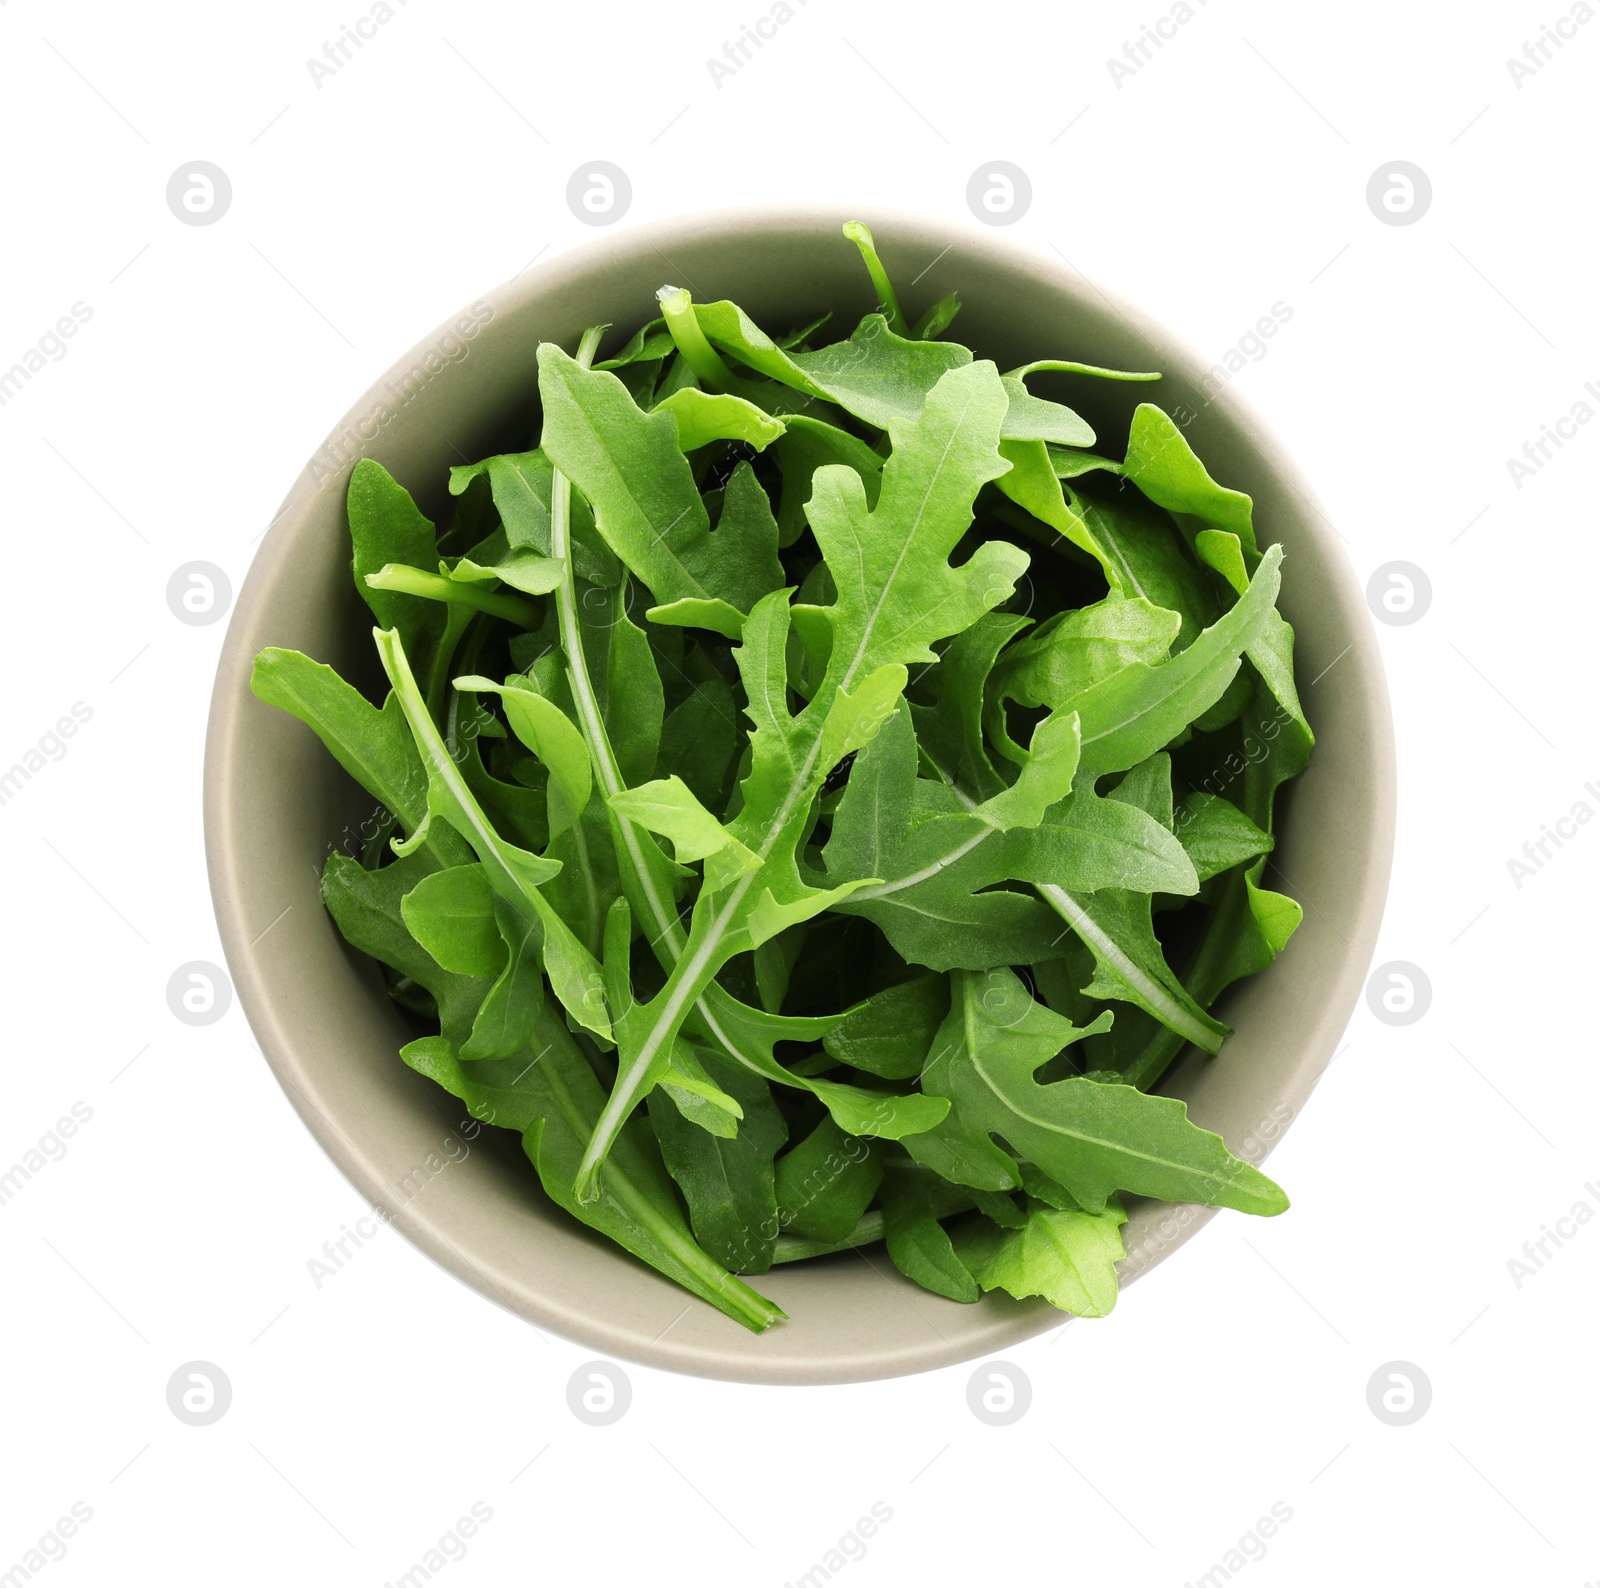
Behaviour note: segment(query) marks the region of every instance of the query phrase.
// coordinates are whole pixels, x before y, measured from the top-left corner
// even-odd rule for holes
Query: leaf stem
[[[539,613],[529,601],[501,592],[485,591],[472,584],[452,579],[403,564],[387,564],[376,573],[366,575],[366,582],[371,588],[408,594],[470,608],[496,616],[530,629],[538,625]]]
[[[706,337],[698,322],[690,293],[684,288],[664,286],[657,293],[667,328],[675,345],[695,375],[704,383],[719,391],[727,391],[733,383],[732,373]]]
[[[911,332],[889,277],[876,251],[873,235],[865,223],[850,221],[843,226],[843,235],[857,245],[870,276],[880,307],[892,332],[903,338],[910,338]]]

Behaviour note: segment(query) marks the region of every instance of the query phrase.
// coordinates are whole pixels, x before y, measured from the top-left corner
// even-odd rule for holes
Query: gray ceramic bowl
[[[754,1337],[547,1204],[512,1135],[490,1130],[457,1162],[460,1106],[396,1058],[407,1033],[372,964],[347,948],[320,905],[316,878],[325,855],[369,804],[304,726],[252,698],[250,661],[266,645],[296,647],[370,683],[370,620],[351,587],[343,492],[359,457],[380,460],[432,514],[444,512],[449,465],[527,443],[536,421],[535,345],[546,338],[572,347],[585,325],[612,320],[618,342],[648,315],[663,280],[689,286],[701,301],[730,297],[775,330],[834,308],[841,331],[874,306],[856,250],[840,237],[841,212],[785,207],[698,215],[614,234],[513,279],[426,340],[359,401],[293,487],[254,560],[228,631],[211,705],[205,775],[205,822],[212,891],[231,973],[266,1058],[306,1124],[354,1185],[426,1254],[508,1310],[599,1352],[684,1373],[765,1383],[830,1383],[899,1375],[995,1353],[1062,1322],[1053,1308],[994,1295],[971,1307],[933,1297],[896,1274],[878,1249],[777,1269],[759,1282],[792,1321]],[[1254,496],[1260,539],[1286,546],[1281,608],[1297,630],[1299,675],[1320,746],[1284,804],[1276,883],[1307,904],[1305,924],[1274,967],[1229,993],[1221,1014],[1237,1030],[1214,1061],[1190,1056],[1166,1084],[1238,1153],[1258,1162],[1306,1102],[1350,1015],[1369,963],[1385,896],[1393,839],[1394,761],[1386,690],[1369,617],[1337,536],[1292,463],[1226,385],[1208,398],[1205,363],[1154,323],[1060,264],[970,228],[876,212],[866,218],[912,315],[955,288],[964,305],[954,334],[1004,369],[1044,355],[1166,373],[1156,399],[1194,411],[1187,432],[1217,478]],[[1143,1203],[1129,1217],[1124,1283],[1141,1275],[1200,1228],[1209,1211]],[[1115,447],[1134,403],[1153,388],[1079,381],[1072,398]]]

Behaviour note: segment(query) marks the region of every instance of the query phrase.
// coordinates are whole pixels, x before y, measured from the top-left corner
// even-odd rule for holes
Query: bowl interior
[[[902,1279],[878,1249],[775,1270],[758,1282],[791,1320],[756,1338],[549,1205],[512,1134],[477,1127],[454,1100],[401,1064],[395,1050],[409,1036],[373,965],[345,945],[321,906],[316,880],[329,849],[351,841],[371,807],[306,728],[250,695],[250,660],[267,644],[299,648],[366,684],[376,681],[370,618],[351,586],[343,488],[358,458],[377,458],[435,518],[447,514],[450,465],[530,443],[537,416],[535,346],[546,339],[572,347],[587,324],[610,320],[614,346],[650,316],[661,283],[687,285],[700,301],[731,297],[774,333],[832,310],[839,335],[875,304],[835,213],[781,208],[690,217],[606,238],[506,283],[427,339],[354,406],[295,484],[258,553],[229,626],[208,729],[205,801],[208,865],[230,971],[265,1054],[305,1122],[358,1189],[414,1242],[459,1277],[521,1316],[603,1353],[685,1372],[760,1382],[840,1382],[916,1371],[993,1353],[1060,1322],[1054,1308],[995,1295],[972,1307],[944,1301]],[[1386,693],[1368,616],[1336,535],[1290,462],[1228,390],[1179,342],[1072,271],[984,234],[902,216],[865,214],[912,316],[953,289],[964,303],[952,334],[1004,368],[1047,355],[1165,374],[1155,387],[1055,378],[1114,454],[1136,403],[1147,396],[1177,414],[1214,477],[1255,497],[1258,538],[1286,547],[1281,608],[1297,631],[1297,671],[1319,748],[1282,810],[1273,882],[1308,906],[1301,931],[1270,970],[1231,990],[1220,1013],[1236,1030],[1216,1060],[1187,1059],[1166,1084],[1239,1155],[1259,1163],[1299,1111],[1335,1046],[1359,991],[1379,926],[1393,834],[1393,754]],[[1124,1283],[1144,1272],[1211,1217],[1207,1210],[1135,1202],[1125,1233]]]

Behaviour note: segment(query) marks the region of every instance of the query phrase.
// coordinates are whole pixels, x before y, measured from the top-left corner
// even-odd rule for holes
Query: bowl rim
[[[248,691],[256,624],[272,570],[291,549],[299,517],[331,486],[341,490],[365,447],[330,471],[303,466],[263,535],[240,587],[219,657],[208,717],[203,776],[203,804],[207,871],[225,957],[239,1000],[269,1066],[305,1126],[364,1199],[382,1210],[388,1189],[350,1138],[304,1089],[305,1077],[274,1017],[271,979],[250,938],[238,878],[243,849],[225,816],[235,778],[233,724]],[[1396,819],[1396,761],[1388,691],[1376,634],[1342,540],[1295,461],[1230,381],[1210,399],[1241,443],[1300,506],[1299,526],[1329,561],[1338,622],[1349,638],[1371,761],[1363,768],[1370,826],[1343,964],[1346,996],[1331,998],[1286,1083],[1296,1116],[1333,1054],[1352,1013],[1375,946],[1388,892]],[[838,230],[843,214],[863,216],[876,229],[934,236],[1046,278],[1070,300],[1091,296],[1160,352],[1164,372],[1199,380],[1212,367],[1189,344],[1143,310],[1041,248],[960,220],[881,207],[778,203],[691,212],[611,232],[523,270],[470,303],[492,308],[494,318],[622,261],[717,236]],[[582,1344],[658,1369],[745,1382],[794,1383],[849,1382],[935,1369],[1013,1345],[1070,1320],[1053,1309],[1019,1309],[977,1345],[897,1347],[878,1355],[860,1349],[833,1365],[779,1361],[767,1369],[744,1354],[689,1350],[551,1300],[513,1299],[431,1222],[426,1207],[409,1206],[384,1217],[442,1268],[506,1310]],[[450,317],[376,379],[327,435],[347,437],[386,403],[386,394],[460,322],[460,315]],[[1217,1210],[1192,1207],[1174,1234],[1146,1240],[1118,1266],[1124,1288],[1197,1232]]]

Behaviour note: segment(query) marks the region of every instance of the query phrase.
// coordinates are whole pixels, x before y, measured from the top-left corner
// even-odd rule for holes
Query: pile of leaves
[[[390,687],[380,706],[303,653],[269,648],[256,660],[255,693],[305,721],[382,807],[363,854],[332,853],[322,892],[342,935],[385,967],[392,996],[424,1032],[400,1054],[482,1120],[517,1132],[546,1194],[571,1214],[752,1330],[785,1316],[745,1280],[783,1263],[882,1241],[899,1270],[938,1295],[969,1302],[995,1288],[1093,1317],[1114,1305],[1123,1193],[1273,1215],[1288,1205],[1281,1189],[1153,1089],[1187,1043],[1215,1054],[1228,1032],[1209,1010],[1227,985],[1270,964],[1300,920],[1295,902],[1262,886],[1276,789],[1305,765],[1313,741],[1293,684],[1292,632],[1276,611],[1281,550],[1257,546],[1249,497],[1214,482],[1170,416],[1141,403],[1117,460],[1073,409],[1033,388],[1159,378],[1046,358],[1005,374],[944,335],[959,306],[951,295],[909,325],[865,227],[849,224],[881,305],[842,340],[822,342],[823,321],[774,340],[735,306],[664,287],[657,316],[597,363],[604,327],[537,352],[543,425],[534,448],[451,469],[452,517],[441,532],[376,462],[356,466],[347,493],[354,571]]]

